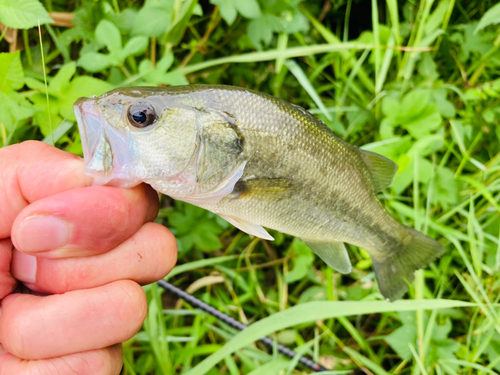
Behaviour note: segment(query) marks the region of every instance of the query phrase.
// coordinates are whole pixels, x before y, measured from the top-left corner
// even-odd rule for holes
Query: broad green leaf
[[[138,12],[135,9],[127,8],[123,10],[123,12],[111,15],[111,19],[116,26],[124,33],[130,33],[135,25]]]
[[[282,370],[286,369],[289,365],[290,361],[278,356],[277,358],[270,361],[261,366],[258,367],[249,373],[247,375],[269,375],[280,374]]]
[[[11,92],[10,94],[0,91],[0,123],[4,125],[9,132],[14,130],[16,123],[31,117],[38,111],[20,95],[15,92]]]
[[[232,25],[235,20],[237,16],[237,11],[233,3],[233,0],[210,0],[210,3],[215,5],[219,5],[221,15],[228,25]]]
[[[50,88],[49,92],[54,95],[61,96],[63,89],[67,88],[73,75],[75,74],[76,70],[76,65],[75,61],[70,63],[66,64],[62,67],[51,81],[49,88]]]
[[[138,13],[132,31],[132,35],[139,35],[149,37],[158,37],[166,33],[170,28],[172,13],[163,8],[151,6],[145,6]]]
[[[498,3],[491,8],[483,15],[478,24],[474,32],[475,33],[476,33],[481,30],[488,26],[493,25],[500,23],[500,3]]]
[[[181,11],[177,16],[177,20],[170,30],[167,35],[166,41],[171,43],[174,45],[178,45],[182,38],[188,25],[188,23],[191,18],[192,13],[198,3],[198,0],[193,0],[189,1],[184,1]]]
[[[18,29],[27,29],[38,25],[38,21],[41,24],[52,23],[53,21],[46,11],[42,4],[37,0],[0,0],[0,22],[1,22],[8,27]]]
[[[167,52],[169,53],[165,53],[163,57],[157,62],[157,69],[161,70],[159,71],[165,72],[171,67],[174,60],[174,56],[172,52]]]
[[[105,69],[113,65],[113,59],[108,55],[96,52],[89,52],[84,55],[80,57],[77,64],[86,70],[90,72],[97,72]]]
[[[335,302],[325,301],[307,303],[295,306],[282,312],[276,313],[251,325],[246,329],[235,336],[219,350],[190,370],[184,375],[202,375],[207,373],[210,369],[227,356],[261,338],[279,330],[296,325],[321,319],[326,319],[345,316],[371,314],[377,313],[399,311],[413,311],[418,309],[427,310],[458,307],[471,307],[476,305],[468,302],[453,300],[436,300],[405,300],[397,301],[392,303],[383,301]]]
[[[415,344],[417,338],[417,334],[416,317],[414,313],[408,312],[400,312],[399,317],[403,325],[397,329],[390,334],[385,337],[385,340],[400,357],[405,360],[411,360],[412,355],[409,344]]]
[[[189,82],[184,75],[183,75],[178,72],[173,71],[162,75],[158,77],[157,82],[159,84],[164,84],[172,86],[187,85],[189,84]]]
[[[433,12],[429,17],[425,25],[424,30],[425,35],[429,35],[435,31],[443,21],[444,18],[450,4],[450,0],[445,0],[438,3],[436,8]]]
[[[277,334],[277,339],[280,344],[285,345],[290,345],[294,344],[297,338],[297,331],[292,329],[287,329]]]
[[[417,89],[410,92],[400,101],[394,98],[390,97],[385,98],[382,103],[382,111],[388,117],[382,121],[381,133],[384,139],[392,138],[394,134],[391,127],[400,126],[409,132],[413,137],[418,139],[430,134],[431,132],[436,130],[440,127],[442,120],[438,105],[430,100],[432,92],[431,90]]]
[[[428,52],[421,54],[423,55],[419,65],[419,69],[418,70],[421,75],[428,79],[433,81],[437,79],[439,76],[437,72],[436,65],[432,57],[430,52]]]
[[[122,41],[119,29],[118,30],[117,26],[110,21],[106,20],[102,20],[98,25],[95,31],[95,36],[97,41],[103,45],[107,47],[111,54],[116,54],[120,52],[122,48]]]
[[[63,98],[61,99],[60,114],[62,117],[72,121],[76,121],[73,109],[73,105],[76,100],[81,97],[90,97],[94,95],[99,96],[115,88],[113,85],[107,82],[93,77],[85,76],[79,76],[74,78],[64,92]]]
[[[295,238],[292,243],[288,252],[289,255],[292,256],[293,268],[285,276],[285,283],[292,283],[298,281],[302,279],[306,276],[309,269],[314,261],[315,257],[310,249],[307,245],[297,238]]]
[[[458,183],[455,179],[454,172],[450,169],[443,166],[439,166],[436,171],[435,179],[434,190],[432,197],[432,202],[436,204],[440,204],[445,208],[457,201],[459,188]]]
[[[258,0],[232,0],[235,7],[242,16],[252,19],[261,16],[261,12],[260,7],[257,1]]]
[[[439,134],[435,134],[433,135],[429,135],[422,138],[415,142],[409,151],[407,155],[413,154],[417,156],[426,156],[440,149],[444,146],[443,136]]]
[[[390,118],[395,119],[399,113],[400,109],[400,104],[398,100],[394,98],[387,96],[382,102],[382,111],[386,116]]]
[[[122,59],[125,59],[127,56],[139,54],[144,52],[148,46],[148,38],[143,36],[137,36],[139,37],[134,37],[128,41],[124,48],[122,52]]]
[[[270,44],[275,28],[274,26],[279,22],[278,18],[272,15],[265,14],[260,17],[252,20],[248,26],[247,31],[249,37],[252,42],[256,47],[260,49],[262,48],[262,44],[266,45]]]
[[[13,90],[18,90],[23,86],[25,81],[23,68],[21,62],[20,56],[20,52],[18,51],[14,53],[0,53],[0,91],[8,94]]]

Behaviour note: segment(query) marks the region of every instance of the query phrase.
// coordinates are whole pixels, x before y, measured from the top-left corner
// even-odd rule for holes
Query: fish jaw
[[[80,133],[85,163],[84,173],[93,178],[93,185],[106,185],[127,188],[138,185],[141,181],[133,176],[130,172],[130,161],[134,158],[133,151],[129,146],[128,137],[126,133],[117,130],[110,126],[100,111],[95,99],[81,98],[75,102],[74,109]]]

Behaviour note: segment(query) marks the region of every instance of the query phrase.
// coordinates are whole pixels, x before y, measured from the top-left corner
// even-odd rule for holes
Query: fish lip
[[[87,113],[84,108],[88,102],[92,100],[84,97],[77,99],[73,107],[77,122],[81,140],[82,147],[85,163],[85,172],[88,172],[87,167],[89,162],[93,156],[93,150],[91,150],[89,142],[90,140],[88,134],[87,135],[88,124],[85,118],[84,113],[86,116]]]
[[[137,185],[138,181],[132,181],[127,170],[128,160],[128,146],[126,140],[120,142],[120,136],[117,131],[110,127],[100,111],[95,99],[83,98],[79,98],[74,105],[74,110],[77,121],[80,134],[85,165],[84,173],[92,177],[93,181],[92,185],[108,185],[120,187],[131,187]],[[104,149],[106,154],[102,155]],[[100,156],[95,154],[100,152]]]

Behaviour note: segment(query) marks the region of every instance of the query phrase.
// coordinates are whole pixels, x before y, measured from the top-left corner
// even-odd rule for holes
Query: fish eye
[[[146,103],[136,103],[129,107],[128,112],[128,120],[131,125],[137,128],[143,128],[147,127],[151,125],[156,121],[157,117],[154,108],[150,104]]]

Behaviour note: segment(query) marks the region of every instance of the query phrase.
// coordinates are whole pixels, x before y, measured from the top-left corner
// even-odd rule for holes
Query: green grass
[[[152,19],[142,1],[43,1],[47,10],[76,12],[74,29],[42,25],[41,43],[34,21],[11,18],[8,22],[18,22],[25,50],[0,56],[0,146],[37,138],[74,153],[82,153],[71,105],[78,96],[98,95],[120,85],[173,85],[190,83],[231,84],[267,92],[311,110],[339,135],[351,143],[389,157],[400,165],[393,186],[380,194],[380,198],[396,219],[441,240],[448,252],[426,269],[418,272],[405,301],[390,304],[383,301],[376,284],[369,256],[361,249],[349,245],[354,272],[343,276],[329,269],[300,242],[273,231],[274,243],[250,238],[216,216],[195,207],[165,198],[157,221],[166,224],[177,237],[180,251],[178,265],[167,279],[251,327],[241,333],[165,293],[156,285],[145,286],[150,311],[141,331],[124,345],[124,374],[252,374],[304,374],[308,371],[255,341],[265,334],[332,369],[331,374],[492,374],[500,372],[500,177],[500,6],[491,1],[467,0],[375,1],[289,1],[233,0],[208,2],[161,0],[165,7]],[[7,53],[9,45],[2,34],[0,50]]]

